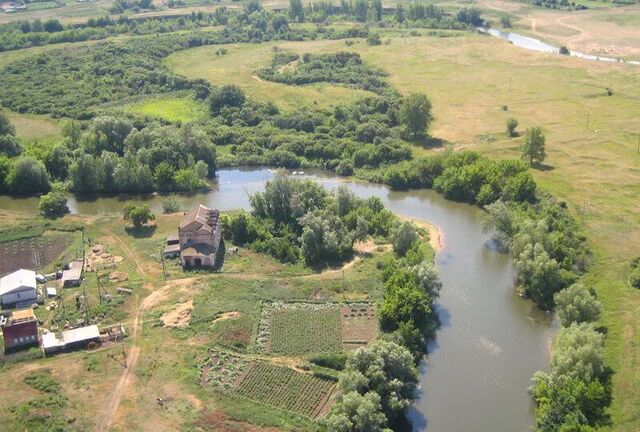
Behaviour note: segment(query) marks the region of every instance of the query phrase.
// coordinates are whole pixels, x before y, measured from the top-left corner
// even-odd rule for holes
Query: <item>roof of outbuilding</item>
[[[185,228],[195,221],[199,222],[201,229],[205,229],[209,231],[213,231],[217,228],[219,217],[219,210],[213,210],[200,204],[185,215],[180,224],[180,229]]]
[[[5,295],[19,288],[24,287],[36,289],[36,276],[33,270],[20,269],[10,274],[5,276],[0,279],[0,295]]]

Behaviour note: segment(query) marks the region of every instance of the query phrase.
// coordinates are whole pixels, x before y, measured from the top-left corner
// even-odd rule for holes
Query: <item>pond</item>
[[[527,390],[531,376],[537,370],[547,368],[549,346],[555,329],[550,316],[540,311],[530,302],[519,297],[514,290],[515,269],[509,256],[496,251],[481,225],[482,212],[478,207],[447,201],[432,190],[394,192],[382,185],[345,180],[330,173],[314,172],[301,176],[316,180],[329,189],[345,184],[361,198],[377,196],[395,213],[439,225],[443,235],[444,247],[436,256],[436,263],[444,284],[437,306],[442,325],[421,368],[421,394],[410,414],[414,430],[436,432],[471,431],[525,431],[533,428],[531,403]],[[220,171],[209,192],[180,198],[185,209],[199,203],[224,210],[249,207],[248,194],[263,189],[265,182],[273,176],[273,171],[266,169],[233,169]],[[161,212],[161,196],[153,195],[148,197],[72,198],[68,202],[72,213],[93,214],[120,212],[124,203],[130,200],[148,203],[156,212]],[[1,196],[0,207],[36,211],[37,198],[14,199]]]

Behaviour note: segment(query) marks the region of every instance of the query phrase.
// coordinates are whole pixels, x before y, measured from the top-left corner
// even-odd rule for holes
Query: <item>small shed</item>
[[[51,298],[57,296],[57,292],[56,288],[52,287],[46,287],[45,289],[47,297]]]
[[[54,333],[48,333],[42,336],[42,345],[46,355],[54,354],[58,352],[82,349],[86,348],[91,342],[98,344],[101,342],[101,336],[97,325],[91,325],[89,326],[81,327],[61,332],[59,339]]]
[[[71,262],[68,270],[64,270],[62,276],[62,285],[64,288],[75,287],[80,286],[81,282],[82,273],[83,267],[83,260],[76,260]]]
[[[5,347],[5,352],[9,352],[14,350],[32,346],[36,346],[39,344],[38,329],[38,322],[32,308],[20,310],[14,311],[5,324],[2,329]]]
[[[4,309],[25,307],[35,303],[37,299],[36,278],[35,272],[31,270],[20,269],[0,279],[0,303]]]

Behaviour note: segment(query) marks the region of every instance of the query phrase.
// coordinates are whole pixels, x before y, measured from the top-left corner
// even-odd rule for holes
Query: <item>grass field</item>
[[[310,43],[293,44],[289,43],[270,43],[266,44],[240,44],[224,45],[228,50],[228,54],[220,56],[214,54],[221,46],[202,47],[173,54],[166,60],[168,65],[175,71],[190,78],[205,78],[214,85],[235,84],[240,86],[249,96],[264,102],[273,102],[280,108],[286,110],[298,109],[302,106],[313,107],[328,107],[355,100],[369,93],[361,90],[357,90],[323,83],[305,86],[290,86],[283,84],[263,81],[255,75],[256,70],[268,66],[271,61],[274,46],[286,46],[290,49],[305,49]],[[344,42],[339,42],[345,50]]]
[[[206,116],[208,111],[204,103],[200,103],[195,100],[192,95],[186,95],[184,96],[163,96],[147,99],[125,106],[124,111],[133,113],[139,115],[152,117],[173,122],[184,122],[197,120]]]

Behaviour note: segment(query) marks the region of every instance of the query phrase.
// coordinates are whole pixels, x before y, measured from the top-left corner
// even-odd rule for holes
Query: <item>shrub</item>
[[[181,206],[179,201],[174,197],[169,197],[165,199],[162,202],[163,213],[167,214],[174,213],[181,211]]]
[[[344,369],[348,356],[344,351],[339,353],[328,353],[318,354],[311,357],[309,359],[310,362],[319,366],[320,366],[340,371]]]
[[[519,123],[515,118],[511,117],[507,119],[506,125],[507,129],[507,133],[509,137],[514,137],[518,136],[516,129]]]
[[[49,192],[48,194],[44,195],[40,198],[39,205],[39,209],[41,214],[46,217],[50,218],[54,218],[62,216],[69,213],[69,209],[67,205],[67,197],[63,193],[57,192]]]
[[[600,302],[597,299],[593,291],[580,284],[575,284],[562,290],[554,295],[554,300],[558,316],[562,325],[567,326],[573,323],[589,322],[598,321],[602,307]]]
[[[632,287],[640,289],[640,266],[635,268],[631,271],[629,278],[629,282]]]

